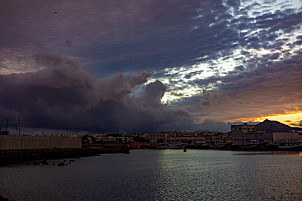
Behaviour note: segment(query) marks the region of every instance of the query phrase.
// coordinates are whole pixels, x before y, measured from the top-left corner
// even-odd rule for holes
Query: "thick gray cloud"
[[[159,81],[154,82],[147,85],[145,92],[142,97],[131,97],[131,91],[136,85],[144,84],[151,75],[150,73],[144,72],[140,75],[134,75],[127,82],[122,74],[116,76],[111,78],[101,79],[97,79],[89,74],[89,72],[78,67],[74,61],[60,56],[40,54],[35,56],[35,60],[45,68],[35,73],[15,74],[4,76],[0,75],[0,90],[1,98],[0,103],[1,119],[4,123],[5,118],[16,119],[17,114],[22,114],[23,126],[28,127],[36,127],[70,129],[82,129],[109,132],[146,132],[177,129],[188,129],[188,126],[193,125],[193,119],[187,112],[179,108],[160,104],[160,100],[165,93],[166,87]]]

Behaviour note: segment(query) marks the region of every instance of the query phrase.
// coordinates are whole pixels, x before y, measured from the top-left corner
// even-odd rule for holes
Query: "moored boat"
[[[291,150],[298,151],[302,151],[302,144],[282,144],[284,145],[279,145],[278,148],[280,150]]]
[[[185,144],[186,143],[164,143],[159,145],[158,145],[154,148],[159,149],[183,149]]]

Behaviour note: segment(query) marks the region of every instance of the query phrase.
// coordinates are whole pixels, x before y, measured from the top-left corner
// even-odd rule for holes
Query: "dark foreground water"
[[[109,154],[96,157],[78,158],[68,166],[62,167],[50,165],[7,167],[0,168],[0,195],[7,197],[11,200],[39,200],[43,201],[52,200],[68,200],[72,201],[83,200],[209,200],[302,200],[302,153],[290,154],[276,154],[272,153],[264,154],[245,152],[190,150],[185,153],[181,150],[135,150],[128,154]]]

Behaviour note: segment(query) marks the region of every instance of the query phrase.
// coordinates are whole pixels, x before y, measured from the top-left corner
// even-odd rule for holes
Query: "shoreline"
[[[59,159],[72,158],[76,158],[93,156],[97,156],[101,154],[114,153],[129,153],[129,149],[123,148],[73,148],[69,149],[36,149],[14,150],[0,150],[0,167],[16,165],[32,164],[33,165],[46,163],[47,160]]]

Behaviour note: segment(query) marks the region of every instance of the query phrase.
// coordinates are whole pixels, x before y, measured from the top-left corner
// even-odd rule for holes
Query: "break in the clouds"
[[[192,128],[199,121],[205,130],[216,122],[227,122],[245,118],[253,118],[268,115],[293,113],[301,110],[301,93],[302,9],[302,0],[247,0],[161,1],[155,0],[143,1],[135,0],[125,1],[89,0],[85,1],[75,0],[51,1],[43,2],[36,0],[12,1],[0,0],[0,70],[2,82],[7,83],[23,94],[28,104],[39,101],[26,98],[33,96],[41,97],[53,93],[68,94],[78,104],[69,104],[70,99],[53,94],[49,99],[61,106],[45,108],[44,116],[37,117],[52,122],[68,125],[67,119],[74,119],[77,124],[97,127],[87,116],[91,115],[92,120],[99,119],[100,128],[106,128],[101,123],[108,125],[108,130],[133,127],[133,129],[150,125],[161,128],[162,124],[172,127],[181,115],[187,119],[185,128]],[[58,73],[70,78],[67,92],[60,88],[50,89]],[[118,120],[128,113],[145,114],[141,124]],[[2,110],[9,111],[13,108],[15,113],[20,112],[20,103],[9,101],[1,106]],[[43,105],[49,106],[46,100],[36,107],[29,107],[26,112],[31,114],[30,119],[34,118]],[[31,80],[35,80],[36,85],[42,84],[38,88],[22,91],[20,86],[28,86]],[[116,102],[104,103],[104,97],[115,97]],[[112,111],[112,116],[98,117],[105,111]],[[2,86],[1,93],[12,94]],[[70,113],[60,111],[58,108],[70,109]],[[123,111],[120,116],[116,115],[117,111]],[[42,85],[48,86],[42,91]],[[63,81],[57,80],[57,85]]]

